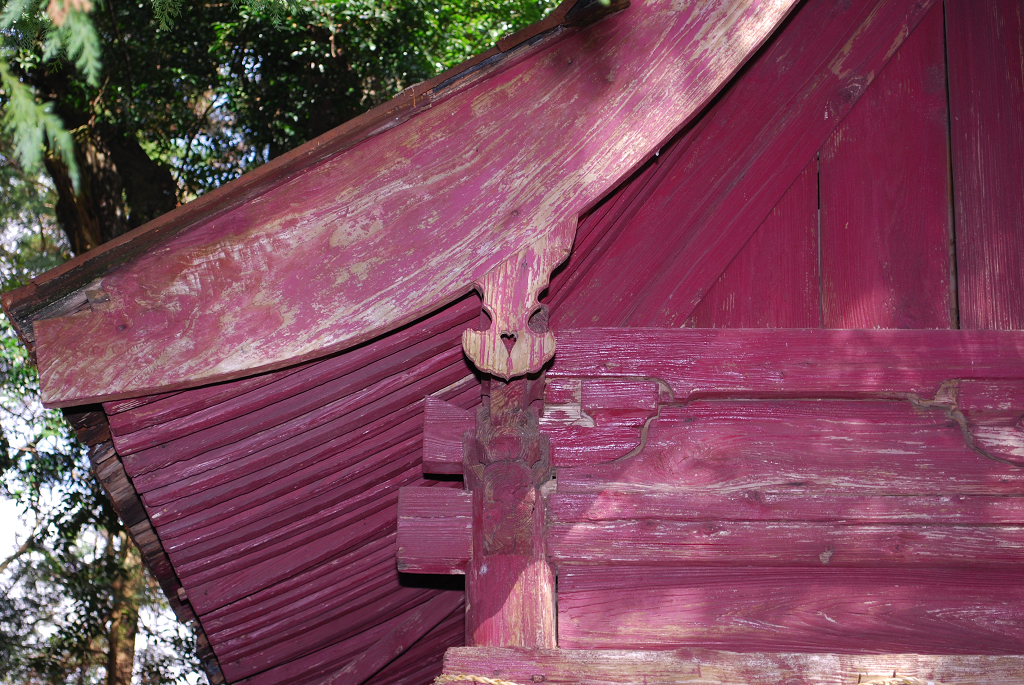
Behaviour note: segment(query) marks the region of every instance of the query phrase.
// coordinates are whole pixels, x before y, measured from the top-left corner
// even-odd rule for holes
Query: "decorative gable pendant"
[[[568,257],[576,231],[577,220],[573,218],[561,222],[549,233],[513,255],[475,281],[475,285],[482,293],[484,309],[492,320],[491,327],[484,331],[468,330],[463,332],[462,343],[465,353],[479,370],[506,380],[540,370],[554,355],[556,344],[554,335],[543,326],[531,326],[531,318],[543,309],[537,298],[547,285],[552,270]]]

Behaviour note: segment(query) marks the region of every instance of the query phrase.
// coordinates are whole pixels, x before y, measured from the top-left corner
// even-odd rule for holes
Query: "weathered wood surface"
[[[553,333],[547,328],[547,310],[537,300],[541,292],[547,288],[550,272],[568,256],[576,231],[576,218],[572,217],[551,228],[549,233],[515,253],[476,281],[475,285],[482,295],[484,307],[491,321],[489,328],[482,331],[467,329],[462,336],[463,349],[479,371],[507,380],[515,376],[539,372],[555,353],[556,341]]]
[[[804,685],[996,685],[1024,681],[1024,656],[932,656],[912,654],[883,653],[861,656],[830,653],[814,654],[780,653],[739,653],[699,649],[670,651],[580,650],[569,649],[535,650],[461,647],[447,650],[444,662],[444,673],[493,677],[527,685],[538,682],[560,685],[672,685],[713,682],[719,685],[777,685],[781,683],[798,683]]]
[[[535,381],[517,379],[507,383],[492,378],[489,384],[489,395],[478,411],[475,435],[467,435],[464,445],[464,478],[472,496],[472,555],[466,570],[466,640],[469,645],[539,648],[557,645],[555,617],[555,576],[545,554],[545,507],[541,488],[552,476],[547,437],[540,432],[538,419],[531,405]]]
[[[351,661],[342,669],[323,680],[321,685],[362,685],[391,661],[400,655],[414,643],[463,605],[463,598],[456,593],[441,593],[406,615],[403,622],[368,649]]]
[[[550,527],[547,540],[552,560],[560,570],[576,565],[615,566],[620,573],[627,575],[632,571],[625,565],[682,566],[830,567],[953,568],[1019,568],[1024,559],[1024,526],[974,525],[970,526],[916,525],[861,525],[845,523],[716,521],[676,522],[647,519],[592,523],[560,522]]]
[[[692,312],[685,324],[700,328],[821,328],[821,315],[819,303],[818,242],[818,159],[814,156],[773,209]]]
[[[634,377],[659,379],[670,386],[676,401],[705,396],[761,396],[866,397],[913,393],[931,400],[946,380],[962,378],[985,379],[1019,378],[1024,364],[1024,333],[1007,331],[718,329],[712,330],[625,329],[612,328],[559,331],[559,351],[547,374],[548,378],[581,377]]]
[[[475,412],[429,397],[425,399],[423,421],[423,470],[425,474],[462,475],[463,437],[467,432],[475,431]]]
[[[1024,80],[1024,11],[1016,0],[950,0],[946,2],[954,202],[956,222],[958,290],[962,328],[1024,329],[1024,192]]]
[[[856,0],[843,4],[822,0],[804,3],[755,63],[735,82],[689,136],[678,142],[685,147],[667,172],[656,187],[605,247],[606,256],[570,283],[572,290],[551,312],[554,329],[588,326],[680,326],[788,189],[934,2],[914,0]]]
[[[585,379],[554,379],[545,384],[543,413],[540,422],[543,431],[550,441],[552,466],[561,467],[610,461],[626,456],[640,446],[643,427],[657,412],[660,390],[656,382],[648,381]]]
[[[166,241],[173,236],[250,200],[368,138],[401,124],[416,114],[500,72],[524,58],[547,47],[561,38],[565,28],[586,25],[604,16],[628,7],[628,0],[614,0],[606,4],[572,0],[564,0],[543,19],[499,40],[495,46],[430,79],[407,87],[395,97],[316,138],[160,217],[32,279],[28,286],[2,294],[3,307],[11,317],[20,338],[32,349],[34,320],[56,316],[75,309],[86,301],[85,290],[98,279],[134,257]]]
[[[948,134],[943,15],[942,4],[937,2],[888,63],[821,149],[821,279],[823,326],[830,328],[956,328],[951,285],[954,269],[950,246],[952,234],[948,158]]]
[[[559,491],[599,492],[602,484],[621,484],[628,493],[631,486],[659,485],[668,488],[710,488],[719,493],[857,493],[865,495],[1011,495],[1024,493],[1024,469],[1000,459],[988,457],[969,442],[960,425],[949,418],[942,406],[923,408],[909,401],[778,400],[774,401],[722,400],[661,407],[659,418],[651,423],[643,451],[628,459],[558,470]],[[1016,405],[1024,415],[1024,397]]]
[[[716,0],[706,3],[652,0],[574,33],[409,120],[174,238],[102,279],[100,286],[110,299],[78,314],[36,322],[35,331],[44,401],[54,406],[170,390],[248,375],[332,353],[394,328],[458,296],[512,254],[580,215],[635,169],[698,112],[770,34],[794,4],[793,0]]]
[[[402,488],[399,493],[397,562],[399,571],[413,573],[442,574],[464,574],[473,552],[472,526],[473,518],[473,499],[469,492],[448,488],[414,488]]]
[[[692,646],[741,651],[836,651],[844,653],[898,651],[937,654],[1018,654],[1024,637],[1024,595],[1016,570],[948,569],[800,568],[690,568],[636,567],[627,572],[613,567],[578,568],[564,565],[559,570],[559,645],[571,649],[669,649]]]
[[[559,490],[548,499],[548,510],[556,536],[560,522],[594,523],[652,521],[654,526],[666,521],[743,521],[798,521],[817,522],[842,521],[851,524],[877,524],[892,523],[949,526],[961,524],[1024,525],[1024,495],[894,494],[818,492],[804,487],[777,487],[734,489],[727,484],[719,488],[697,488],[610,482],[584,478],[567,474],[559,483]],[[572,524],[566,524],[566,535],[574,534]]]

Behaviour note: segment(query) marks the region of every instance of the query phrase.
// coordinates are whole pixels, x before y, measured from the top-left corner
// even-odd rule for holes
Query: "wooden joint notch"
[[[491,318],[491,326],[484,331],[468,330],[463,332],[462,343],[466,354],[478,369],[506,380],[540,370],[554,356],[556,343],[553,333],[547,329],[546,308],[537,301],[540,294],[546,287],[552,270],[568,257],[576,229],[576,218],[558,223],[551,232],[519,251],[479,278],[474,283],[483,296],[483,308]]]

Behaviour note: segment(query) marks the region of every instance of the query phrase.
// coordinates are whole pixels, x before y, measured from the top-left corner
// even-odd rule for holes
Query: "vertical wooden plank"
[[[1024,20],[1021,0],[946,0],[952,154],[960,320],[962,328],[1024,329]]]
[[[749,328],[753,327],[816,328],[821,327],[818,269],[818,176],[816,156],[803,170],[783,197],[689,317],[686,325],[704,328]]]
[[[936,5],[915,29],[821,150],[821,249],[822,307],[825,328],[949,328],[954,326],[951,287],[949,187],[943,17],[941,5]]]

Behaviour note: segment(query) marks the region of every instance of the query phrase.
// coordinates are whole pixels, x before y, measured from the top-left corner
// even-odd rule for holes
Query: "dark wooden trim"
[[[197,652],[210,685],[221,685],[226,682],[215,654],[196,614],[188,602],[188,598],[138,495],[111,441],[107,416],[98,405],[64,409],[64,415],[75,431],[79,441],[88,446],[92,473],[100,483],[133,541],[139,550],[144,564],[158,582],[178,620],[183,623],[192,622],[197,638]]]

